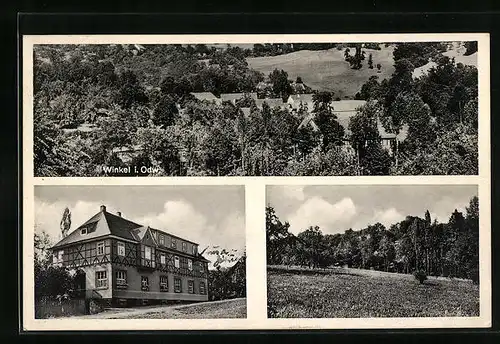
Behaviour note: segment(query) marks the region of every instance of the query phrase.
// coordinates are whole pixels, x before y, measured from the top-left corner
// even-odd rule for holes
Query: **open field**
[[[334,97],[344,98],[344,96],[353,97],[360,90],[362,85],[373,75],[378,75],[380,81],[391,76],[394,70],[393,51],[393,47],[386,47],[381,44],[381,50],[362,49],[366,52],[366,57],[360,70],[355,70],[350,68],[349,63],[344,60],[344,50],[333,49],[316,51],[304,50],[278,56],[247,58],[247,61],[250,67],[267,75],[275,69],[283,69],[288,73],[289,79],[295,80],[297,76],[301,77],[304,83],[314,89],[319,90],[334,91]],[[369,70],[367,61],[370,52],[373,56],[374,68]],[[376,64],[381,63],[381,72],[377,73]],[[354,55],[354,49],[351,49],[351,55]]]
[[[80,318],[121,319],[203,319],[246,318],[246,297],[237,299],[217,301],[175,306],[158,306],[134,308],[111,309],[94,315],[82,316]]]
[[[470,281],[431,277],[421,286],[412,275],[397,274],[366,270],[342,268],[323,270],[298,269],[288,270],[281,267],[268,267],[268,311],[270,317],[279,318],[348,318],[371,317],[434,317],[479,316],[479,286],[473,285]]]

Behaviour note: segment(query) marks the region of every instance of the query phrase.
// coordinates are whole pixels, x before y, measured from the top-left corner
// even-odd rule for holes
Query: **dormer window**
[[[159,234],[159,245],[164,246],[165,244],[165,239],[163,234]]]
[[[187,252],[187,245],[184,241],[182,244],[182,250],[183,252]]]
[[[196,245],[193,245],[192,248],[192,254],[195,255],[196,255],[197,252]]]
[[[171,243],[171,247],[175,249],[176,249],[177,245],[176,244],[176,239],[174,238],[172,238]]]

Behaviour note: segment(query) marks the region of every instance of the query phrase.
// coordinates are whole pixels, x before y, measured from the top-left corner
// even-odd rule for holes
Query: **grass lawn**
[[[172,306],[156,307],[149,310],[145,310],[141,312],[133,311],[128,314],[128,312],[119,313],[113,316],[106,317],[110,319],[201,319],[246,318],[246,299],[236,299],[227,301],[200,303],[191,305],[179,306]]]
[[[434,317],[479,316],[479,286],[473,285],[470,281],[458,280],[451,280],[430,277],[422,286],[411,275],[384,273],[354,269],[338,269],[326,272],[316,271],[288,271],[277,268],[268,268],[268,307],[269,317],[278,318],[347,318],[370,317]]]
[[[289,79],[295,80],[297,76],[301,77],[304,83],[314,89],[321,90],[333,91],[335,97],[354,96],[360,90],[362,85],[373,75],[378,75],[380,81],[391,76],[394,70],[393,51],[393,47],[385,47],[382,43],[380,50],[363,49],[366,53],[363,63],[363,67],[359,70],[354,70],[350,68],[349,63],[344,60],[344,50],[333,49],[316,51],[303,50],[283,55],[264,57],[247,58],[249,67],[258,71],[263,72],[266,76],[276,68],[285,70],[288,73]],[[367,61],[370,52],[373,56],[374,68],[369,70]],[[381,63],[381,72],[377,73],[376,64]],[[354,55],[354,49],[351,49],[351,55]]]

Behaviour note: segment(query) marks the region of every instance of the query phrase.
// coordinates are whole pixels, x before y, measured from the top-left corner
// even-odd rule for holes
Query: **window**
[[[174,279],[174,292],[179,293],[183,292],[182,291],[182,288],[181,279],[176,277]]]
[[[189,259],[188,262],[188,268],[191,272],[193,269],[193,263],[191,259]]]
[[[61,250],[59,251],[58,252],[58,262],[63,262],[63,258],[64,252],[65,251]]]
[[[194,294],[194,281],[192,280],[188,280],[188,293],[193,294]]]
[[[103,255],[104,253],[104,242],[100,242],[98,243],[97,244],[97,254],[99,255]]]
[[[160,256],[160,263],[163,265],[167,264],[166,263],[166,258],[165,254],[162,253]]]
[[[171,243],[171,247],[175,249],[176,249],[176,239],[174,238],[172,238]]]
[[[160,276],[160,291],[168,291],[168,280],[167,276]]]
[[[87,228],[85,227],[86,228],[82,228],[81,231],[81,235],[85,235],[89,232],[87,232]]]
[[[192,245],[192,254],[194,255],[198,254],[197,253],[196,245]]]
[[[117,252],[119,256],[125,256],[125,244],[121,242],[118,242],[117,245]]]
[[[96,288],[107,288],[108,285],[107,280],[107,271],[96,271],[95,275],[96,277]]]
[[[203,262],[199,262],[198,264],[199,272],[204,272],[204,269]]]
[[[121,270],[117,270],[119,271],[116,271],[116,283],[117,287],[122,287],[127,286],[127,276],[126,271]]]
[[[164,246],[165,244],[165,239],[163,234],[159,234],[159,245]]]
[[[183,252],[187,252],[187,243],[183,242],[182,245],[182,250]]]
[[[175,268],[179,268],[180,266],[179,258],[180,257],[176,256],[174,258],[174,264]]]
[[[200,282],[200,294],[206,294],[205,283],[206,282]]]
[[[147,276],[141,276],[141,290],[146,291],[150,290],[149,289],[149,280]]]
[[[145,246],[145,259],[150,260],[151,260],[151,247],[147,246]]]

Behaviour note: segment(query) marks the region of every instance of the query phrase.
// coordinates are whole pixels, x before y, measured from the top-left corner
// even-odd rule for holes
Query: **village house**
[[[331,105],[339,123],[344,129],[345,136],[343,140],[345,145],[350,145],[350,140],[351,132],[349,128],[350,119],[356,114],[357,109],[365,105],[366,101],[362,100],[340,100],[338,101],[332,101],[330,105]],[[389,132],[382,123],[378,117],[377,120],[377,128],[382,147],[388,151],[392,155],[396,151],[399,144],[404,141],[407,135],[408,126],[404,125],[398,134]],[[314,120],[314,114],[311,113],[313,106],[312,94],[304,94],[300,95],[291,95],[287,102],[291,108],[292,111],[297,111],[301,105],[307,106],[308,112],[303,119],[298,128],[309,126],[315,131],[319,131],[319,128]]]
[[[103,305],[111,306],[139,305],[172,301],[188,301],[192,302],[208,300],[208,261],[198,251],[198,243],[176,236],[161,230],[135,223],[122,217],[120,212],[112,215],[103,204],[100,211],[52,247],[54,265],[66,267],[76,272],[78,277],[79,290],[85,290],[85,299],[98,299]]]

